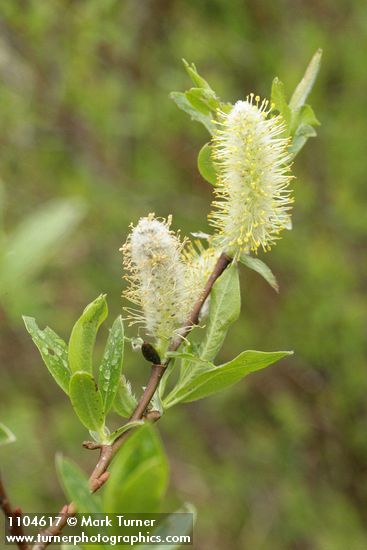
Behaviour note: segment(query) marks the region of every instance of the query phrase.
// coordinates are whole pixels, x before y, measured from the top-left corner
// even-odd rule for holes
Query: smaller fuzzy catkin
[[[167,221],[155,218],[154,214],[150,214],[146,217],[141,218],[128,237],[126,242],[122,247],[124,267],[129,274],[125,277],[129,283],[128,289],[122,294],[129,300],[139,306],[139,309],[125,308],[128,312],[131,323],[142,323],[148,335],[152,336],[159,342],[170,340],[176,330],[184,325],[192,305],[188,296],[186,277],[186,266],[182,258],[182,252],[183,244],[174,232],[170,230],[171,216]]]
[[[238,101],[229,113],[220,113],[219,127],[213,140],[213,155],[219,177],[218,184],[215,188],[216,199],[213,203],[214,210],[208,218],[217,231],[213,242],[220,248],[235,257],[242,253],[256,252],[260,246],[266,252],[279,238],[279,232],[290,225],[290,211],[293,200],[290,195],[289,184],[292,177],[290,173],[290,156],[288,152],[289,140],[281,136],[285,129],[280,115],[269,117],[270,110],[266,99],[260,104],[260,98],[251,94],[246,101]]]

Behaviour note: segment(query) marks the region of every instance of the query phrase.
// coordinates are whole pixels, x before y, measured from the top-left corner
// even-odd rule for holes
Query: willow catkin
[[[214,241],[219,247],[237,257],[241,252],[256,252],[260,246],[266,252],[274,244],[282,229],[290,226],[291,193],[289,185],[291,179],[290,170],[290,156],[288,152],[289,139],[282,137],[284,126],[280,116],[269,117],[270,110],[266,99],[259,105],[260,99],[252,94],[244,101],[238,101],[229,113],[221,113],[219,119],[219,128],[213,140],[213,155],[220,180],[215,188],[216,199],[213,203],[214,209],[210,216],[211,223],[217,231]]]
[[[147,334],[152,336],[157,340],[169,340],[175,331],[183,326],[186,320],[190,306],[186,285],[186,267],[181,255],[183,244],[175,234],[170,229],[171,217],[167,221],[158,219],[152,213],[146,217],[141,218],[131,232],[122,248],[124,267],[128,273],[127,278],[129,285],[124,294],[130,301],[139,306],[139,309],[126,308],[131,324],[137,322],[143,324]]]

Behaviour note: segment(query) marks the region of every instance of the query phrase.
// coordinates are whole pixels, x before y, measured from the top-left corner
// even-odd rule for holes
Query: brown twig
[[[4,514],[9,534],[18,537],[23,537],[24,535],[21,519],[22,513],[20,508],[12,508],[2,480],[0,476],[0,506]],[[20,542],[16,543],[19,550],[29,550],[29,546],[24,542]],[[10,523],[9,518],[13,519]]]
[[[100,457],[89,479],[90,488],[93,493],[105,484],[109,476],[108,468],[113,458],[128,436],[131,430],[127,430],[114,441],[112,445],[100,445],[89,442],[84,442],[83,447],[90,449],[100,448]],[[195,305],[193,309],[182,333],[171,342],[170,351],[176,351],[179,347],[183,340],[190,332],[194,326],[198,324],[201,308],[208,297],[216,280],[220,277],[232,260],[232,259],[222,252],[207,282],[200,298]],[[160,417],[159,411],[153,411],[146,413],[149,404],[159,385],[161,379],[170,361],[169,357],[164,364],[152,364],[150,377],[136,408],[129,421],[139,420],[144,417],[150,421],[158,421]],[[63,507],[59,514],[63,517],[56,526],[56,522],[46,530],[41,533],[50,536],[59,535],[66,524],[68,518],[76,513],[76,507],[74,503],[71,503]],[[43,542],[33,546],[32,550],[44,550],[51,542]]]

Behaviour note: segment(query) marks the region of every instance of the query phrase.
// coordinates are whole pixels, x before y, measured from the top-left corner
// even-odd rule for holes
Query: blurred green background
[[[279,278],[281,293],[277,295],[254,273],[242,268],[244,313],[227,338],[221,359],[228,359],[244,349],[295,349],[295,355],[216,397],[169,411],[159,424],[171,463],[171,488],[167,509],[180,499],[194,502],[198,509],[195,549],[339,550],[367,548],[367,497],[366,254],[366,174],[367,10],[365,2],[356,0],[232,0],[68,0],[14,0],[0,3],[0,175],[2,180],[1,287],[1,419],[18,435],[18,442],[1,450],[1,465],[13,501],[28,511],[56,511],[64,499],[55,474],[54,455],[60,450],[89,470],[96,457],[79,446],[87,433],[80,427],[67,400],[49,376],[21,322],[21,313],[36,316],[41,326],[48,324],[65,337],[83,307],[101,292],[108,292],[111,318],[121,311],[122,270],[119,249],[131,222],[149,212],[174,215],[174,226],[184,232],[206,230],[211,188],[197,173],[196,156],[207,137],[206,130],[179,111],[168,96],[170,91],[187,89],[189,83],[180,58],[194,62],[223,100],[235,101],[251,91],[268,97],[273,76],[279,76],[291,93],[317,47],[324,48],[323,66],[310,101],[322,123],[318,138],[310,140],[296,161],[294,227],[265,259]],[[138,386],[146,379],[146,366],[136,355],[130,354],[128,372]],[[33,258],[33,239],[45,244],[40,258]],[[51,210],[51,227],[37,222]]]

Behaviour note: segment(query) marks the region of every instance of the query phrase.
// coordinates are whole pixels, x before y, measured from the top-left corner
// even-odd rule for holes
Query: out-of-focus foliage
[[[11,229],[49,199],[83,199],[89,212],[71,241],[64,243],[31,292],[45,304],[36,317],[42,327],[57,320],[56,331],[64,338],[78,311],[102,291],[108,293],[112,319],[120,313],[121,271],[118,249],[131,221],[154,210],[158,216],[173,213],[176,229],[205,231],[212,189],[196,169],[197,152],[207,140],[207,131],[179,111],[168,93],[187,89],[187,76],[182,69],[181,57],[193,61],[223,100],[234,101],[252,91],[269,98],[273,76],[277,75],[287,90],[294,90],[311,56],[319,46],[324,50],[323,65],[311,98],[322,127],[297,157],[293,227],[265,260],[277,278],[281,290],[278,296],[256,273],[243,267],[243,318],[230,332],[220,359],[224,363],[244,349],[294,349],[296,355],[216,397],[170,410],[159,423],[172,464],[172,484],[179,498],[166,504],[169,511],[181,500],[193,501],[199,510],[195,542],[201,550],[223,548],[356,550],[367,546],[367,522],[366,353],[366,191],[365,120],[367,17],[364,3],[358,0],[333,2],[208,1],[154,0],[14,1],[1,3],[0,78],[1,158],[0,173],[6,189],[5,219]],[[63,499],[54,470],[54,454],[58,449],[88,469],[96,458],[79,447],[85,431],[76,424],[66,396],[51,381],[19,320],[19,328],[10,325],[5,308],[1,320],[2,420],[17,436],[17,442],[0,450],[12,500],[26,510],[57,511]],[[145,383],[147,365],[128,349],[124,361]],[[22,314],[36,314],[28,304]],[[102,326],[100,353],[106,331]]]
[[[51,259],[64,248],[67,237],[71,235],[83,216],[84,208],[80,200],[67,199],[49,201],[21,220],[11,232],[7,233],[4,227],[0,227],[0,302],[10,318],[17,323],[24,307],[41,307],[44,301],[42,294],[37,286],[39,282],[37,278]],[[0,209],[5,206],[2,202]],[[0,194],[4,191],[0,188]]]
[[[0,423],[0,446],[8,444],[13,442],[16,440],[15,436],[4,424]]]

